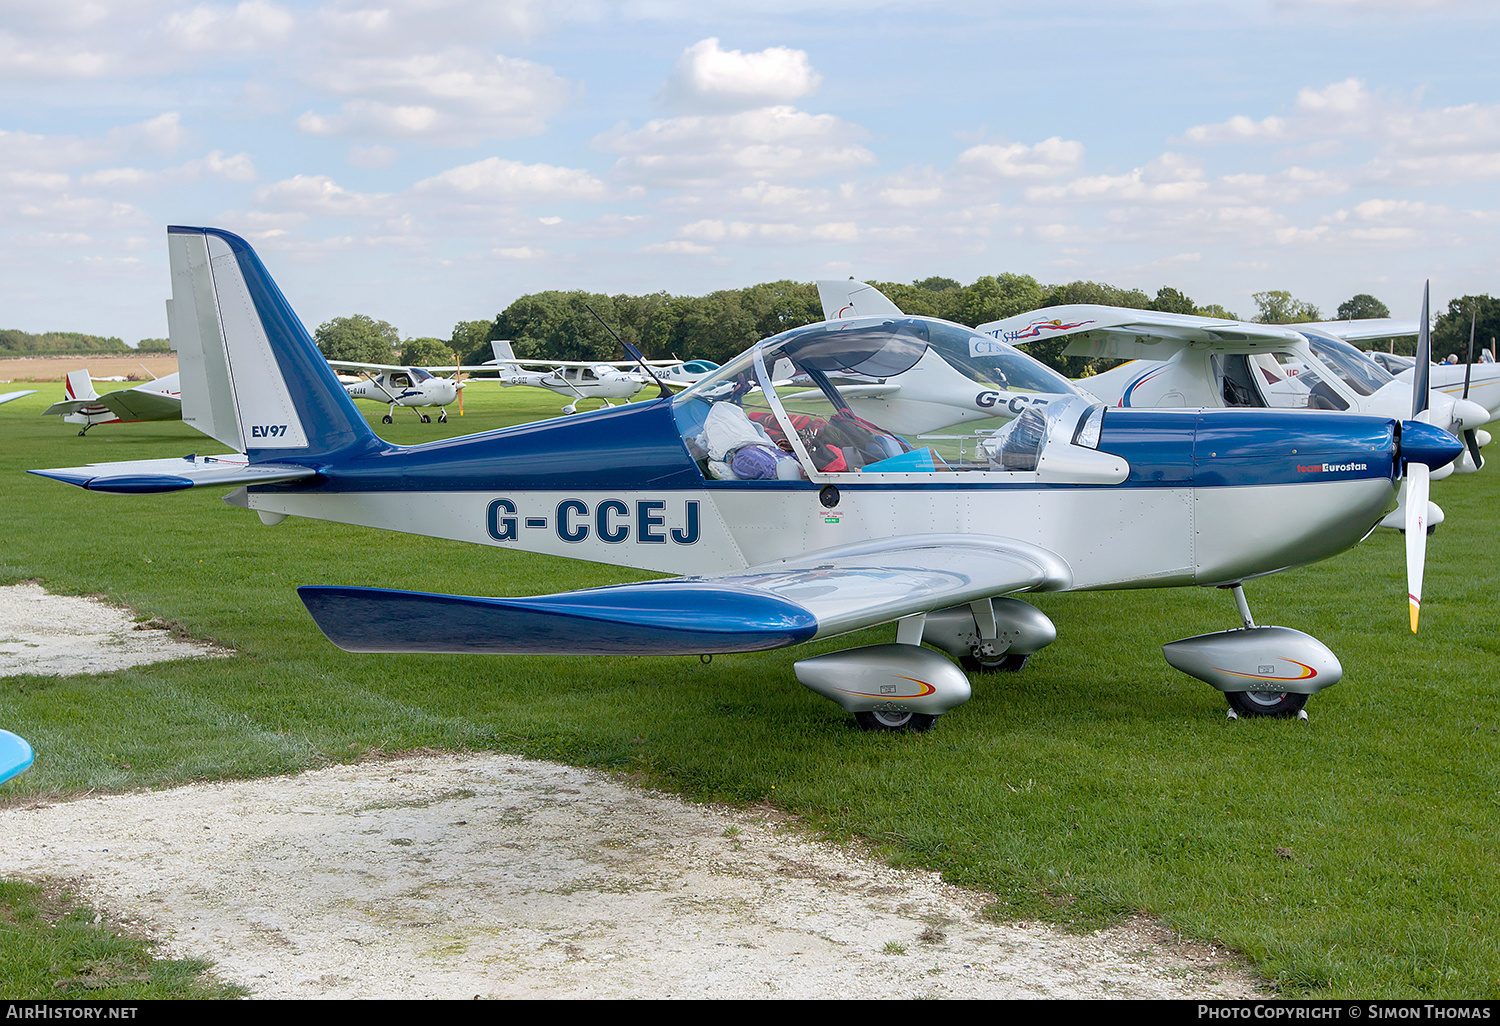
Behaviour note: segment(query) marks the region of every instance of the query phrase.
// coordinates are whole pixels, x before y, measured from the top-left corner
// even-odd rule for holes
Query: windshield
[[[1049,403],[1080,396],[1069,381],[1015,348],[950,322],[918,317],[879,317],[819,322],[765,340],[675,398],[674,410],[685,441],[710,478],[725,480],[809,479],[826,475],[879,472],[924,473],[965,470],[1019,470],[1014,459],[1002,462],[988,441],[1013,418],[1034,407],[1040,416]]]
[[[1307,335],[1310,347],[1316,356],[1346,384],[1359,395],[1371,395],[1394,379],[1391,374],[1349,343],[1343,341],[1311,335]]]

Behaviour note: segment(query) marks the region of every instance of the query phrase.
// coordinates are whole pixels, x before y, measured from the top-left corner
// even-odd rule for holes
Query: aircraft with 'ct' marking
[[[1399,381],[1350,342],[1419,333],[1419,321],[1388,319],[1300,324],[1266,324],[1097,305],[1070,305],[1047,308],[980,325],[975,331],[1002,340],[1068,339],[1065,355],[1123,359],[1131,361],[1079,382],[1107,405],[1129,408],[1235,407],[1330,411],[1401,418],[1413,408],[1412,377]],[[1492,419],[1490,409],[1473,400],[1426,384],[1422,418],[1467,441],[1466,452],[1432,479],[1478,470],[1483,464],[1480,447],[1490,438],[1478,428]],[[1404,499],[1383,526],[1405,529]],[[1444,519],[1441,509],[1429,503],[1427,525],[1433,528]]]
[[[935,353],[1019,366],[1031,359],[963,326],[931,318],[882,315],[819,322],[766,338],[685,391],[612,409],[405,447],[379,439],[366,425],[249,244],[222,229],[169,227],[173,339],[194,374],[185,391],[184,420],[239,453],[33,471],[92,491],[137,494],[237,485],[225,501],[256,512],[267,526],[301,516],[664,572],[674,577],[552,595],[500,598],[309,583],[298,593],[324,635],[347,652],[397,652],[705,655],[781,648],[895,622],[895,640],[797,660],[796,679],[849,712],[868,730],[923,729],[970,697],[973,672],[1017,669],[1058,636],[1051,619],[1014,595],[1031,591],[1204,586],[1230,590],[1243,627],[1166,644],[1167,661],[1225,693],[1235,715],[1289,715],[1343,675],[1338,658],[1319,641],[1292,628],[1255,625],[1241,585],[1248,579],[1329,557],[1359,542],[1393,505],[1400,480],[1449,464],[1463,448],[1450,434],[1421,420],[1301,410],[1175,410],[1111,408],[1076,393],[1026,410],[1005,424],[928,440],[857,414],[837,381],[867,378],[900,384]],[[1419,601],[1426,532],[1408,530],[1408,594]],[[782,364],[814,386],[777,385]],[[963,403],[955,403],[948,427],[963,427]]]

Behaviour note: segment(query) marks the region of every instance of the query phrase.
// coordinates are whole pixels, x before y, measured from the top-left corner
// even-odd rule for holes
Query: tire
[[[1310,696],[1303,694],[1287,692],[1247,692],[1225,692],[1225,696],[1232,710],[1242,716],[1292,717],[1301,712]]]
[[[381,417],[382,424],[389,425],[393,423],[393,418],[389,415],[385,415]]]
[[[861,729],[868,731],[883,732],[925,732],[935,724],[938,716],[913,713],[894,713],[867,711],[855,713],[856,721]]]
[[[421,415],[421,423],[430,423],[431,419],[429,415]]]
[[[1030,658],[1030,654],[1003,654],[996,657],[983,659],[970,655],[960,657],[959,663],[966,672],[977,673],[1018,672],[1024,667]]]

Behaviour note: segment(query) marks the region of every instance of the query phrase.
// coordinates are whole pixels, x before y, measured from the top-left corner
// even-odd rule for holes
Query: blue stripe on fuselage
[[[388,491],[485,491],[597,489],[669,489],[702,488],[703,478],[677,431],[668,401],[659,400],[599,410],[595,412],[405,447],[390,445],[321,467],[321,476],[302,489],[266,486],[264,490],[355,492]]]
[[[668,401],[652,401],[408,447],[388,445],[320,466],[321,476],[307,481],[252,487],[253,491],[482,491],[504,493],[520,490],[682,490],[686,489],[817,490],[818,484],[805,481],[728,482],[706,481],[685,447]],[[1394,420],[1337,413],[1252,410],[1145,410],[1112,408],[1105,413],[1099,448],[1128,459],[1132,473],[1123,487],[1222,487],[1394,476]],[[1121,487],[986,481],[934,483],[871,480],[868,484],[840,481],[840,489],[902,491],[939,489]],[[1323,470],[1329,468],[1363,464],[1361,469]]]

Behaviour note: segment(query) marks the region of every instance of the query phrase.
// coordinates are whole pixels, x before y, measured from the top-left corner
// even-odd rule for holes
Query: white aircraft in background
[[[1131,361],[1078,383],[1108,405],[1125,408],[1172,408],[1253,407],[1292,410],[1323,410],[1380,416],[1410,416],[1413,402],[1412,380],[1399,381],[1349,341],[1419,333],[1420,322],[1389,319],[1299,324],[1265,324],[1125,308],[1082,304],[1046,308],[978,326],[977,332],[1021,345],[1039,339],[1068,338],[1065,355],[1123,359]],[[1466,440],[1466,453],[1432,477],[1477,470],[1483,463],[1479,450],[1491,437],[1478,429],[1493,418],[1488,407],[1431,387],[1422,419]],[[1405,529],[1404,505],[1383,522],[1384,526]],[[1442,509],[1429,503],[1427,528],[1443,522]]]
[[[503,387],[521,386],[544,388],[571,399],[560,411],[569,415],[577,412],[577,404],[581,399],[594,398],[601,400],[603,407],[613,407],[612,399],[629,400],[646,387],[648,379],[641,374],[628,371],[623,368],[638,366],[632,362],[619,363],[580,361],[523,360],[517,359],[509,340],[492,340],[494,360],[474,369],[498,372],[498,382]]]
[[[461,377],[462,367],[454,367],[454,377],[440,377],[423,367],[372,364],[344,361],[328,361],[332,367],[359,371],[363,377],[342,383],[350,397],[388,404],[388,412],[381,418],[384,424],[392,424],[397,407],[412,407],[422,423],[430,423],[431,416],[415,408],[439,407],[438,423],[447,423],[446,407],[457,401],[461,401],[461,392],[467,383]]]
[[[100,394],[95,391],[89,372],[84,369],[68,373],[65,380],[65,399],[53,404],[43,411],[43,415],[62,415],[64,422],[85,425],[77,434],[84,437],[90,428],[100,423],[133,422],[178,419],[182,414],[182,403],[178,372],[125,389],[120,389]]]
[[[33,471],[95,492],[140,494],[237,485],[228,502],[255,511],[267,526],[302,516],[681,575],[644,582],[523,598],[477,597],[331,585],[303,585],[298,593],[322,632],[345,651],[623,655],[694,655],[779,649],[895,621],[895,642],[819,654],[795,663],[796,678],[876,730],[922,729],[972,696],[969,678],[948,656],[993,671],[1056,640],[1053,623],[1013,592],[1216,586],[1232,591],[1243,627],[1167,644],[1167,662],[1222,691],[1238,715],[1290,715],[1343,674],[1337,657],[1316,639],[1285,627],[1255,626],[1241,585],[1245,580],[1326,558],[1357,544],[1391,506],[1399,479],[1410,478],[1414,494],[1407,533],[1407,587],[1414,631],[1424,563],[1427,471],[1455,460],[1464,446],[1414,415],[1426,406],[1423,388],[1412,419],[1269,410],[1113,410],[1080,396],[1029,408],[979,451],[922,444],[854,414],[830,371],[900,380],[958,326],[919,317],[821,321],[764,340],[677,396],[590,414],[587,423],[549,421],[406,447],[375,437],[248,242],[213,228],[169,227],[173,318],[193,330],[180,351],[191,374],[185,420],[238,455],[163,459]],[[782,360],[817,384],[818,398],[790,402],[770,373]],[[971,333],[972,350],[989,354],[992,337]]]
[[[827,368],[853,412],[903,433],[925,434],[942,428],[996,418],[1010,420],[1032,407],[1086,394],[1079,386],[1002,341],[987,341],[961,325],[930,318],[922,320],[927,350],[917,364],[902,373],[899,380],[872,374],[852,375],[840,368]],[[875,287],[851,279],[816,282],[827,322],[873,317],[906,318],[897,306]],[[777,383],[808,384],[805,374],[793,377],[789,363],[772,369]],[[787,400],[805,399],[814,393],[798,393]]]
[[[1432,388],[1451,396],[1470,399],[1489,409],[1493,419],[1500,415],[1500,363],[1495,362],[1487,349],[1479,362],[1451,364],[1447,363],[1432,363],[1429,369]],[[1415,357],[1376,352],[1366,354],[1399,380],[1410,383],[1414,373]]]

